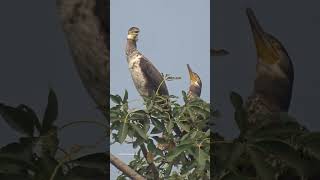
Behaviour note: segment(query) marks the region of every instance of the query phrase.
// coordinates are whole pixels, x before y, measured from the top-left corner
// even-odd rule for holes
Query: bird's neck
[[[187,97],[188,96],[190,98],[196,97],[200,97],[201,93],[201,87],[194,85],[190,85],[188,93]]]
[[[126,51],[126,55],[130,55],[131,54],[135,51],[137,50],[136,41],[136,40],[131,39],[127,39]]]

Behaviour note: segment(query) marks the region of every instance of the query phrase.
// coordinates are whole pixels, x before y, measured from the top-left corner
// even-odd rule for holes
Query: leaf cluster
[[[258,179],[267,180],[280,179],[278,180],[287,179],[293,180],[298,179],[320,179],[319,169],[320,161],[320,133],[316,132],[310,132],[292,117],[286,113],[275,113],[257,116],[259,119],[258,123],[252,125],[248,121],[248,114],[240,95],[232,92],[230,98],[235,110],[234,117],[240,131],[239,137],[229,141],[216,134],[213,140],[213,150],[211,155],[214,160],[212,168],[214,179],[232,180],[235,179]]]
[[[138,109],[130,109],[128,101],[128,92],[125,91],[124,96],[114,95],[110,95],[111,100],[116,104],[110,110],[112,136],[115,143],[128,143],[133,145],[133,148],[138,148],[138,151],[133,160],[129,165],[139,173],[147,178],[152,179],[152,170],[149,163],[154,163],[159,172],[159,179],[180,179],[208,179],[210,172],[210,162],[209,158],[210,144],[210,129],[206,128],[210,118],[210,107],[208,103],[198,98],[190,100],[189,101],[185,92],[181,93],[184,100],[182,105],[178,103],[178,97],[174,96],[161,96],[155,95],[152,97],[144,97],[144,108]],[[177,126],[182,132],[182,134],[177,134],[174,131]],[[144,153],[140,146],[147,146],[147,154]],[[117,179],[124,179],[127,177],[123,174]]]
[[[78,152],[81,147],[75,147],[70,150],[70,152],[66,152],[59,147],[59,128],[54,124],[58,117],[58,100],[54,91],[50,89],[48,97],[48,102],[45,111],[44,116],[40,119],[38,115],[32,109],[26,105],[22,104],[16,107],[8,106],[10,105],[0,104],[0,113],[6,123],[14,130],[20,134],[19,141],[8,144],[0,148],[0,180],[7,180],[62,180],[106,179],[107,175],[105,166],[107,162],[105,153],[96,153],[85,155],[81,157],[73,158],[73,153]],[[64,155],[59,157],[58,150],[63,151]]]

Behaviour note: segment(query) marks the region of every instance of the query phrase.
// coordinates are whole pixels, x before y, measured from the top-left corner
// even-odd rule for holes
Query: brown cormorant
[[[136,88],[141,96],[149,97],[154,95],[157,91],[158,95],[169,95],[167,87],[164,79],[162,75],[151,62],[151,61],[146,58],[143,54],[138,51],[136,43],[138,40],[138,35],[140,31],[138,27],[131,27],[128,31],[126,50],[127,60],[133,81]]]
[[[136,44],[138,40],[138,36],[140,31],[138,27],[132,27],[128,30],[126,50],[127,60],[133,81],[136,88],[139,93],[142,97],[150,97],[156,94],[162,96],[169,96],[168,90],[165,81],[164,77],[162,75],[151,62],[151,61],[147,59],[144,55],[137,50],[137,46]],[[175,123],[174,130],[177,135],[180,136],[181,132]],[[171,113],[169,113],[171,119]]]
[[[202,84],[201,80],[197,73],[193,72],[190,66],[188,65],[190,64],[187,64],[188,72],[189,72],[190,82],[188,94],[187,93],[188,99],[191,99],[195,97],[200,97],[201,94]]]
[[[292,90],[294,77],[294,71],[292,63],[289,56],[287,52],[279,40],[278,40],[273,36],[265,32],[258,22],[254,14],[253,10],[248,8],[246,12],[249,20],[254,39],[257,52],[256,77],[254,83],[254,90],[252,95],[248,98],[247,105],[249,116],[249,122],[256,122],[256,114],[269,114],[275,112],[287,112],[289,108],[292,94]]]

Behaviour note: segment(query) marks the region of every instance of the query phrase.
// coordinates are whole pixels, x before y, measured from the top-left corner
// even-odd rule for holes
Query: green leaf
[[[4,105],[5,104],[0,104],[0,113],[9,126],[18,132],[29,136],[33,136],[36,119],[32,119],[34,118],[33,114],[29,111],[30,110],[25,108],[28,107],[24,105],[20,105],[17,107],[16,108]]]
[[[164,169],[164,177],[169,177],[171,173],[173,166],[174,165],[170,164]]]
[[[225,165],[231,169],[233,169],[236,162],[245,151],[245,144],[239,143],[235,143],[233,144],[232,145],[232,149],[229,155],[228,154],[227,164]]]
[[[300,176],[304,176],[307,171],[306,161],[302,159],[299,153],[291,146],[287,143],[283,141],[275,139],[266,139],[258,141],[257,142],[253,144],[267,152],[272,154],[280,159],[284,161],[291,167],[296,169]]]
[[[250,180],[250,178],[239,175],[231,172],[229,172],[222,177],[223,178],[217,178],[220,180]]]
[[[254,165],[255,168],[258,176],[263,180],[271,180],[275,179],[275,175],[276,175],[274,170],[271,166],[271,165],[267,163],[266,159],[267,155],[256,148],[254,147],[249,147],[248,150],[250,157],[251,160]]]
[[[110,97],[112,101],[113,102],[117,104],[121,104],[122,100],[120,96],[118,95],[111,95],[110,93]]]
[[[162,124],[164,123],[155,118],[151,117],[151,121],[154,126],[159,130],[162,132],[165,128],[164,124]]]
[[[122,144],[125,140],[128,134],[128,132],[129,128],[128,123],[124,122],[122,124],[121,122],[120,128],[118,133],[118,137],[119,143],[120,143]]]
[[[168,122],[167,120],[167,124],[166,128],[167,132],[172,132],[174,125],[173,121],[172,120],[171,118]]]
[[[32,146],[32,141],[28,141],[25,139],[20,139],[20,143],[12,143],[8,144],[0,149],[0,164],[1,168],[0,169],[0,173],[8,167],[12,168],[9,170],[14,170],[15,166],[16,168],[25,169],[34,169],[33,163],[32,161],[33,157]]]
[[[13,173],[15,174],[7,173],[9,174],[4,174],[0,173],[0,179],[3,180],[33,180],[33,179],[30,175],[23,173],[19,174]]]
[[[247,129],[248,124],[247,115],[246,111],[241,107],[237,109],[236,108],[235,115],[234,113],[236,124],[237,122],[238,127],[241,132],[245,132]]]
[[[125,92],[122,103],[124,104],[127,103],[128,97],[128,91],[126,89]]]
[[[40,133],[41,129],[41,125],[39,119],[34,111],[29,107],[25,105],[21,104],[19,107],[23,108],[25,110],[26,114],[27,117],[28,115],[28,119],[33,119],[33,120],[35,124],[35,126]]]
[[[317,159],[320,160],[320,132],[309,132],[311,133],[307,133],[299,137],[298,141],[297,142],[310,154]]]
[[[162,130],[158,129],[160,128],[154,127],[151,131],[150,133],[153,134],[157,134],[162,133]]]
[[[135,149],[136,148],[145,142],[146,141],[142,138],[138,137],[136,140],[136,141],[133,142],[133,148]]]
[[[106,171],[106,164],[108,163],[106,157],[107,155],[108,154],[100,152],[102,153],[95,153],[86,155],[76,159],[69,162],[67,163],[74,163],[82,167],[92,168],[101,170],[102,172]]]
[[[144,130],[144,129],[139,127],[135,124],[130,124],[130,125],[139,136],[146,140],[148,140],[148,138],[145,131]]]
[[[36,169],[34,180],[45,180],[50,179],[51,176],[54,171],[54,170],[58,164],[57,160],[56,160],[52,157],[44,156],[40,158],[35,162],[35,163],[37,167],[37,171]],[[61,180],[63,176],[62,170],[63,169],[59,168],[55,176],[54,180]]]
[[[184,123],[177,123],[179,127],[182,127],[180,128],[187,132],[190,132],[191,126],[190,124]]]
[[[88,168],[86,167],[77,166],[68,171],[64,180],[99,180],[108,179],[108,177],[106,173],[104,173],[97,169]]]
[[[243,103],[242,97],[238,94],[234,92],[231,92],[230,96],[231,102],[235,109],[238,109],[242,107]]]
[[[205,151],[200,148],[196,148],[194,154],[194,156],[198,164],[198,168],[203,169],[205,168],[207,160],[209,160],[210,157],[209,156]]]
[[[191,145],[190,144],[186,144],[184,145],[180,145],[178,146],[167,154],[167,161],[171,162],[172,161],[181,154],[185,151],[191,148]]]
[[[188,102],[187,93],[184,91],[182,91],[183,99],[186,104]]]
[[[292,120],[286,119],[288,120],[279,119],[275,119],[273,120],[261,121],[261,123],[257,124],[258,125],[253,128],[252,128],[248,131],[246,135],[249,139],[253,139],[253,140],[261,138],[267,138],[265,137],[272,138],[281,138],[292,137],[301,134],[305,132],[303,128],[298,122]],[[267,118],[274,119],[271,117],[265,117]]]
[[[57,119],[58,113],[58,102],[57,97],[55,93],[52,89],[50,89],[48,97],[48,101],[46,109],[44,114],[42,128],[42,133],[44,133],[48,131],[52,126],[54,121],[58,120]]]
[[[152,140],[150,139],[148,142],[147,146],[148,150],[148,151],[153,152],[157,149]]]

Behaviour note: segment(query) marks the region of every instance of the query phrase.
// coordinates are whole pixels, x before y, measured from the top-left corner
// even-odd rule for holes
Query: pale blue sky
[[[202,98],[209,101],[210,95],[209,91],[210,89],[210,56],[209,52],[210,42],[210,26],[209,21],[210,11],[209,0],[202,0],[198,1],[190,0],[164,0],[160,1],[140,0],[131,1],[129,0],[111,0],[111,83],[110,85],[112,94],[118,94],[123,95],[124,90],[127,89],[129,93],[129,100],[141,99],[136,91],[129,72],[124,50],[126,41],[127,31],[132,25],[140,28],[140,34],[138,44],[138,49],[163,73],[181,77],[181,80],[167,82],[168,89],[170,94],[180,96],[182,90],[188,91],[189,78],[186,64],[190,64],[193,70],[198,73],[202,80],[203,84]],[[116,144],[111,146],[111,152],[127,162],[133,157],[131,156],[119,156],[119,153],[133,153],[131,145],[120,145]],[[117,170],[111,165],[111,179],[115,179]],[[137,103],[129,105],[133,108],[143,103]]]

